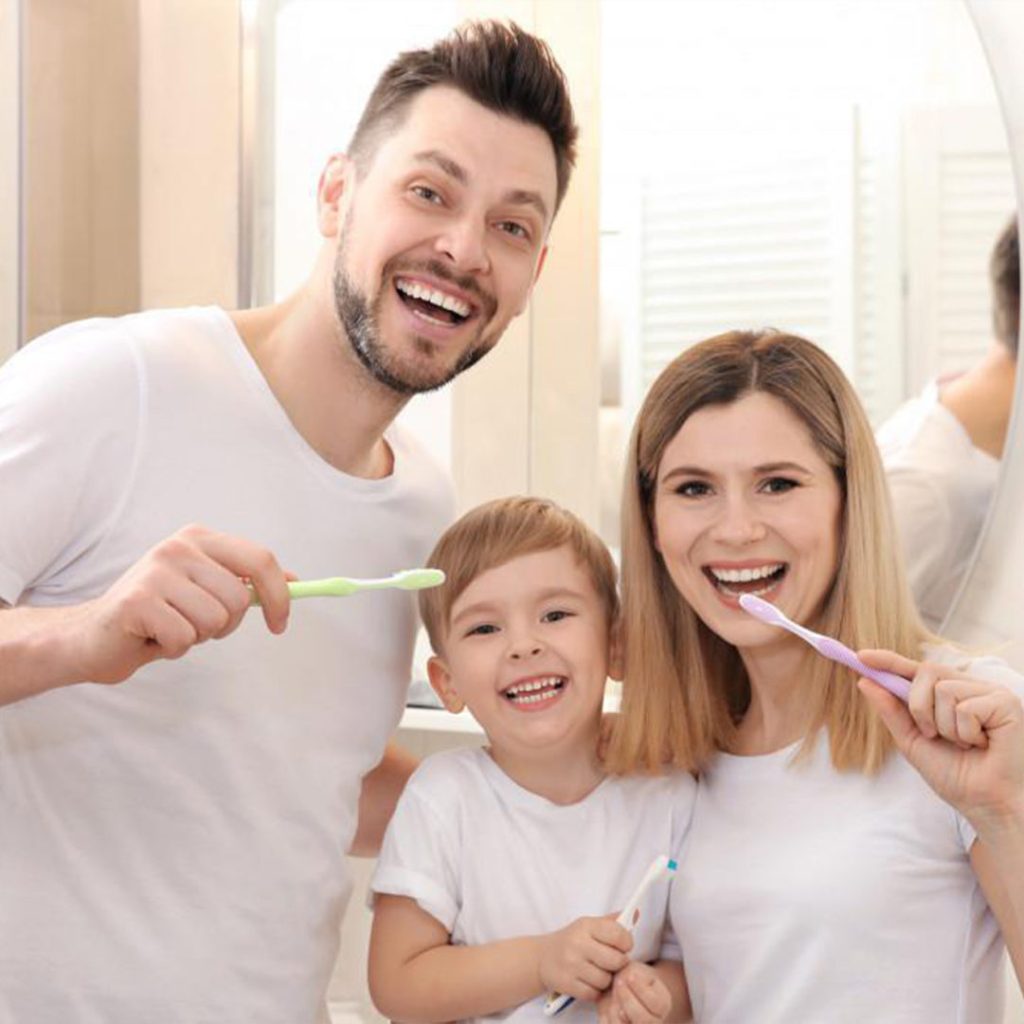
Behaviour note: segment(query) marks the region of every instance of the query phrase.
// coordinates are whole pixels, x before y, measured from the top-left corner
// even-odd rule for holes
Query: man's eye
[[[687,498],[694,498],[703,496],[711,492],[708,484],[701,481],[687,481],[680,484],[674,489],[674,493]]]
[[[501,221],[498,225],[499,229],[513,237],[525,240],[529,240],[530,234],[527,228],[523,225],[514,221]]]
[[[799,483],[793,479],[781,477],[772,477],[765,481],[762,488],[768,493],[773,494],[780,494],[785,493],[799,486]]]
[[[431,203],[438,204],[442,202],[442,198],[439,192],[428,186],[422,185],[412,186],[412,192],[419,197]]]

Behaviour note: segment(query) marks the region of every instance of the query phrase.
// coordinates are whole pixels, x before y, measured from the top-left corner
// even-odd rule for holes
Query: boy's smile
[[[609,671],[609,625],[603,603],[587,571],[567,546],[520,556],[477,576],[453,603],[443,656],[432,658],[428,666],[432,685],[450,711],[464,703],[486,731],[495,761],[515,778],[519,763],[571,759],[581,754],[592,758],[596,743],[605,686]]]

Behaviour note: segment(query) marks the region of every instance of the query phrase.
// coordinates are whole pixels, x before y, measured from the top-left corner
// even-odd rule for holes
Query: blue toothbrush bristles
[[[669,871],[676,871],[678,866],[677,861],[670,859],[667,866]]]

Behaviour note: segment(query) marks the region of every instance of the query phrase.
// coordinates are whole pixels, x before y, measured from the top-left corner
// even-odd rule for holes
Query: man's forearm
[[[87,681],[73,654],[73,626],[77,616],[77,608],[0,608],[0,705],[8,704],[60,686]]]
[[[523,937],[476,946],[438,946],[420,953],[396,970],[391,977],[375,979],[371,970],[371,988],[377,1009],[386,1016],[411,1024],[431,1024],[488,1015],[523,1004],[543,993],[538,970],[538,937]]]
[[[349,850],[350,855],[362,857],[376,856],[379,851],[383,836],[399,798],[409,777],[418,765],[418,759],[392,741],[387,747],[383,758],[376,768],[364,777],[360,796],[357,831]]]

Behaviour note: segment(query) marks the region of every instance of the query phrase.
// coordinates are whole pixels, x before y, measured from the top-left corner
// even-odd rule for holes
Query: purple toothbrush
[[[819,654],[877,682],[904,702],[908,701],[911,683],[905,678],[883,670],[870,668],[861,661],[853,651],[835,639],[818,633],[794,623],[774,605],[751,594],[742,594],[739,599],[739,604],[744,610],[764,623],[782,627],[810,644]]]

